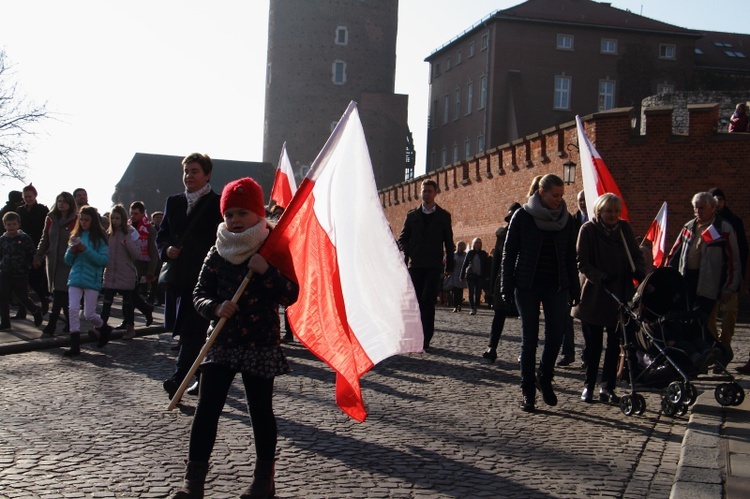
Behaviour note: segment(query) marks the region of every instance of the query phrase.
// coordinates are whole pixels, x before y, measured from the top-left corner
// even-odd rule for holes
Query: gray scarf
[[[523,209],[532,216],[538,229],[548,231],[559,231],[564,229],[567,224],[569,216],[565,202],[562,200],[560,206],[554,210],[547,208],[543,206],[539,192],[537,191],[529,198],[527,203],[523,205]]]
[[[186,190],[185,193],[188,205],[186,213],[189,215],[193,208],[197,203],[201,197],[207,194],[211,191],[211,187],[209,183],[207,183],[200,189],[196,191],[191,193]]]
[[[247,229],[240,233],[234,233],[229,231],[226,227],[225,223],[220,223],[217,229],[217,234],[216,247],[219,255],[232,264],[237,265],[247,260],[257,252],[265,241],[268,236],[270,231],[264,218],[254,226]]]

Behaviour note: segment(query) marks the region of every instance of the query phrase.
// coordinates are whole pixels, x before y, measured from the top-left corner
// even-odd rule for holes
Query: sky
[[[97,0],[0,0],[0,43],[20,93],[31,103],[45,104],[52,118],[45,121],[27,141],[26,180],[38,187],[39,201],[51,207],[58,192],[85,187],[91,204],[104,211],[110,207],[112,191],[136,152],[184,156],[195,150],[223,160],[262,161],[264,94],[269,0],[131,0],[124,2]],[[424,173],[427,116],[429,97],[427,56],[496,10],[517,6],[520,0],[400,0],[395,92],[409,95],[409,121],[417,152],[417,175]],[[750,0],[610,0],[615,7],[685,28],[748,33]],[[20,190],[24,184],[20,181],[0,178],[0,201],[5,202],[8,190]]]

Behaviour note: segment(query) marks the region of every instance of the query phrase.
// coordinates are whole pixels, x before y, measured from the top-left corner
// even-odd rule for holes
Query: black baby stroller
[[[744,399],[744,391],[727,370],[725,365],[730,355],[726,348],[714,340],[706,326],[706,318],[696,311],[689,310],[686,290],[682,275],[674,269],[663,267],[655,270],[639,285],[631,306],[612,296],[620,303],[619,318],[623,349],[625,353],[624,366],[632,393],[621,397],[620,408],[625,415],[641,414],[645,411],[646,403],[644,397],[636,391],[636,387],[663,389],[662,409],[667,416],[685,415],[688,407],[696,401],[698,393],[693,382],[711,363],[724,373],[723,379],[730,380],[716,386],[714,394],[717,402],[723,406],[740,405]]]

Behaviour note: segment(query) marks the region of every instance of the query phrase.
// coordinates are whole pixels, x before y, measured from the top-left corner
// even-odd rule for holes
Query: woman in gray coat
[[[38,268],[43,264],[46,256],[48,279],[53,296],[53,301],[48,322],[43,331],[44,335],[53,336],[56,330],[58,320],[61,308],[68,322],[68,289],[67,284],[70,267],[64,260],[64,256],[67,249],[71,231],[75,225],[77,216],[75,199],[71,193],[63,192],[57,196],[55,205],[50,211],[45,221],[45,227],[34,258],[34,268]]]
[[[620,335],[617,326],[619,304],[609,293],[613,293],[620,300],[629,300],[634,292],[633,279],[642,280],[645,276],[643,257],[630,224],[620,218],[622,203],[619,197],[608,192],[598,198],[593,208],[594,214],[593,219],[583,225],[578,236],[577,249],[577,263],[582,286],[580,304],[572,310],[572,315],[580,320],[586,344],[584,360],[587,364],[584,389],[581,398],[584,402],[592,402],[603,344],[604,329],[607,329],[607,343],[601,377],[600,402],[619,403],[619,397],[614,393],[619,355]]]

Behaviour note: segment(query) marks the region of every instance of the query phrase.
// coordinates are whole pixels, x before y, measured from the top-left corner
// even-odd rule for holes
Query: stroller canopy
[[[660,267],[651,272],[639,286],[633,300],[633,308],[641,319],[651,323],[670,313],[683,313],[689,311],[686,288],[683,277],[678,271],[669,267]]]

